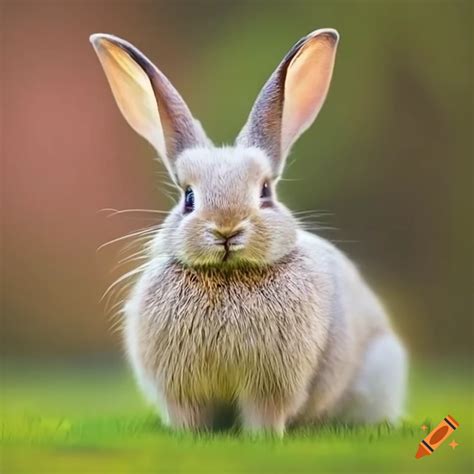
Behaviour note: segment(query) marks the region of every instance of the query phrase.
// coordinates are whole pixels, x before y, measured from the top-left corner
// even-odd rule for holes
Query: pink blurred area
[[[5,349],[19,354],[40,351],[80,351],[85,346],[92,352],[107,351],[116,339],[109,330],[110,322],[100,301],[101,295],[112,280],[110,270],[113,264],[107,252],[96,254],[98,245],[148,223],[135,220],[108,218],[98,210],[106,208],[162,207],[163,196],[154,191],[152,150],[130,131],[118,112],[88,38],[91,33],[104,30],[128,37],[139,36],[146,41],[146,30],[153,31],[153,42],[159,41],[153,28],[152,3],[144,4],[138,10],[132,3],[104,2],[88,9],[87,3],[65,2],[12,2],[7,5],[8,21],[3,24],[4,53],[2,69],[3,111],[3,272]]]

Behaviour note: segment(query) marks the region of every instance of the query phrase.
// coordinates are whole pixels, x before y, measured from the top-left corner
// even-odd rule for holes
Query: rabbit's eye
[[[263,208],[268,208],[273,206],[272,200],[271,197],[271,189],[270,185],[268,181],[265,181],[262,186],[261,192],[260,195],[260,207]]]
[[[262,186],[260,197],[262,199],[267,199],[271,197],[271,189],[269,184],[268,181],[265,181]]]
[[[193,211],[194,209],[194,194],[192,189],[189,185],[185,190],[184,203],[184,211],[185,213],[189,213]]]

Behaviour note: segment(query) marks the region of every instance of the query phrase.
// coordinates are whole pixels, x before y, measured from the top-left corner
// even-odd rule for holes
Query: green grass
[[[112,474],[131,473],[280,473],[373,472],[416,473],[420,472],[473,473],[473,431],[472,388],[469,370],[453,364],[455,371],[447,367],[417,367],[411,374],[408,415],[400,427],[392,428],[386,425],[367,427],[326,426],[294,431],[281,440],[269,438],[254,440],[237,433],[207,435],[175,434],[162,427],[151,409],[144,404],[127,370],[115,365],[98,364],[94,360],[87,364],[66,366],[58,363],[33,363],[7,361],[3,370],[2,397],[2,440],[0,471],[5,474],[16,473],[108,473]],[[454,450],[445,443],[431,456],[415,461],[414,454],[423,435],[422,423],[432,427],[449,413],[460,422],[460,428],[450,437],[461,444]]]

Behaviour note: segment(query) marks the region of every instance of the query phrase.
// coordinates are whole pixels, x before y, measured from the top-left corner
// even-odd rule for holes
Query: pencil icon
[[[418,450],[415,456],[418,459],[424,456],[432,454],[454,431],[458,428],[459,424],[452,416],[448,415],[420,442]]]

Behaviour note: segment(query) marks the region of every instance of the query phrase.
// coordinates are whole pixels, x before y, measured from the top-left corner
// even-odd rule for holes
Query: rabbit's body
[[[370,345],[379,338],[391,334],[384,312],[353,266],[341,252],[324,240],[300,230],[295,247],[282,261],[267,268],[241,269],[190,269],[169,258],[156,258],[144,272],[126,308],[126,338],[129,354],[140,384],[151,399],[159,404],[163,419],[175,426],[202,428],[212,425],[215,409],[223,404],[236,404],[240,407],[242,420],[247,427],[282,430],[286,421],[314,421],[334,415],[345,419],[364,359]],[[375,400],[371,400],[372,387],[367,386],[367,407],[348,419],[361,421],[394,420],[401,410],[401,396],[395,401],[389,393],[379,402],[388,409],[380,411]],[[390,373],[394,361],[379,361],[386,366],[384,376],[396,379],[401,375]],[[265,407],[265,414],[259,419],[255,413]],[[338,402],[345,403],[344,411]]]
[[[153,238],[148,260],[125,308],[125,333],[128,352],[140,385],[161,410],[164,420],[174,427],[198,429],[213,425],[218,405],[235,405],[245,428],[282,433],[288,423],[313,421],[335,416],[350,421],[394,420],[400,413],[404,390],[404,352],[391,329],[382,307],[348,259],[328,242],[304,231],[288,209],[277,200],[276,187],[293,141],[314,121],[328,91],[338,39],[337,31],[318,30],[299,41],[283,60],[263,88],[234,147],[214,147],[166,77],[144,55],[128,43],[110,35],[94,35],[92,39],[120,109],[131,126],[157,149],[182,197]]]

